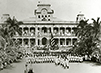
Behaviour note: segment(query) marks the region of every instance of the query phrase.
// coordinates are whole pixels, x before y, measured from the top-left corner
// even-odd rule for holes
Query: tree
[[[84,20],[86,21],[82,20],[80,21],[77,27],[77,33],[76,33],[79,39],[79,43],[78,41],[74,46],[74,50],[72,51],[81,55],[86,55],[84,54],[89,55],[90,55],[94,52],[92,51],[97,48],[97,44],[99,43],[99,34],[100,30],[99,32],[100,28],[99,29],[100,26],[99,19],[98,17],[97,21],[93,19],[91,20],[93,20],[93,24],[88,24],[88,20]]]
[[[20,36],[22,33],[22,32],[19,27],[20,24],[24,24],[20,21],[19,23],[15,18],[14,16],[13,19],[9,18],[8,18],[6,22],[5,20],[5,23],[1,26],[4,28],[1,29],[3,34],[2,35],[5,39],[8,44],[11,45],[15,43],[13,41],[12,38],[16,33],[17,32]]]
[[[100,18],[96,18],[98,19],[96,20],[92,18],[93,22],[93,31],[95,35],[94,37],[98,38],[100,33],[100,20],[99,22]]]
[[[18,53],[21,53],[21,49],[20,51],[19,47],[14,46],[15,43],[12,38],[15,34],[17,31],[20,35],[22,33],[20,29],[19,31],[19,25],[23,23],[22,22],[18,22],[13,16],[13,19],[9,18],[8,17],[7,22],[6,20],[2,26],[1,28],[0,26],[0,52],[2,52],[2,54],[0,54],[0,55],[2,58],[3,62],[8,61],[10,61],[16,59],[17,56],[18,58]]]
[[[15,18],[14,16],[13,19],[9,18],[8,18],[6,22],[8,26],[7,25],[9,35],[12,37],[16,34],[16,31],[20,36],[22,33],[20,30],[19,25],[23,24],[24,23],[20,21],[19,23]]]

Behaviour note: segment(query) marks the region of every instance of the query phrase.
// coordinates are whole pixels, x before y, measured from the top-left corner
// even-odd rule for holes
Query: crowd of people
[[[84,57],[83,56],[79,56],[75,55],[76,56],[69,54],[54,54],[56,53],[52,54],[48,54],[42,53],[44,54],[40,53],[42,54],[38,53],[40,54],[36,53],[38,54],[30,54],[28,55],[27,53],[26,58],[26,63],[28,64],[29,63],[33,64],[37,63],[35,64],[42,63],[53,63],[57,66],[58,65],[62,66],[63,68],[67,68],[68,70],[69,66],[69,63],[72,62],[81,62],[79,63],[83,62]]]

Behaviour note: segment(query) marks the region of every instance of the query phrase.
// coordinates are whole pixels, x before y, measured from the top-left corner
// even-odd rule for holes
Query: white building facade
[[[75,33],[77,29],[77,21],[73,21],[67,22],[69,21],[63,21],[53,16],[54,12],[55,11],[51,9],[51,5],[49,4],[38,4],[37,7],[38,8],[34,10],[34,13],[35,17],[31,17],[22,21],[23,23],[23,24],[19,26],[22,31],[22,35],[20,35],[16,34],[13,38],[15,40],[19,40],[22,47],[31,47],[29,48],[36,46],[44,47],[42,46],[47,45],[51,45],[51,42],[52,34],[54,38],[56,43],[61,48],[66,48],[70,46],[73,46],[74,44],[78,39]],[[77,18],[77,20],[81,20],[83,16],[82,13],[80,17],[80,14],[79,14]]]

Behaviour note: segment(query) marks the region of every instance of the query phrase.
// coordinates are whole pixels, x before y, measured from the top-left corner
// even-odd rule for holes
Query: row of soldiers
[[[69,60],[69,62],[83,62],[83,58],[85,58],[83,56],[79,56],[75,55],[76,56],[72,55],[67,55],[67,57]]]
[[[56,58],[59,57],[63,58],[64,59],[68,59],[69,62],[83,62],[83,56],[77,56],[75,55],[76,56],[72,55],[68,54],[70,55],[65,54],[51,55],[46,55],[48,54],[42,55],[34,55],[36,54],[32,55],[28,58],[32,63],[51,63],[55,62]]]
[[[30,61],[33,63],[53,63],[54,61],[54,56],[35,56],[33,57],[28,57],[27,61],[29,62]]]

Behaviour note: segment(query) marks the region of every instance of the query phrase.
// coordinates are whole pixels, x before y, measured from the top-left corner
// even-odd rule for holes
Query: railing
[[[37,37],[46,36],[51,36],[51,33],[42,33],[37,35],[39,36]]]
[[[59,36],[68,37],[70,36],[71,38],[73,35],[73,37],[77,36],[73,33],[63,34],[56,33],[56,34],[53,33],[54,38],[55,37],[61,37]],[[35,37],[36,35],[35,34],[31,34],[27,33],[28,34],[18,35],[14,35],[14,37]],[[38,32],[37,36],[39,37],[44,36],[51,36],[51,33],[41,33],[39,34]]]
[[[53,34],[53,36],[65,36],[63,37],[70,36],[77,36],[74,34],[71,33],[67,34]]]

